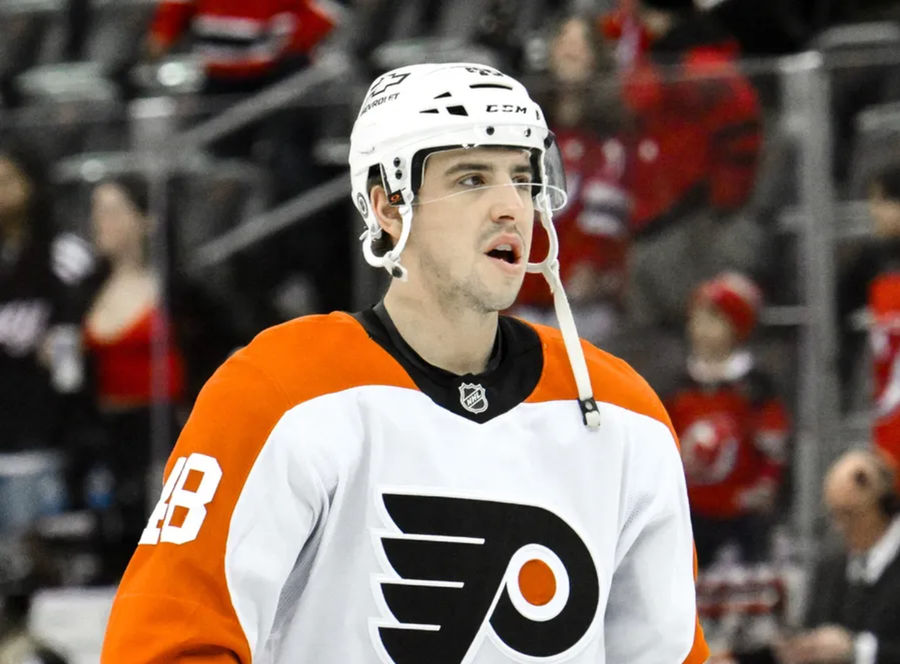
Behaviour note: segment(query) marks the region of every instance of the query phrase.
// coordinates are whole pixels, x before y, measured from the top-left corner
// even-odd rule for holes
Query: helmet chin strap
[[[541,223],[548,235],[550,245],[548,253],[544,260],[539,263],[528,263],[528,271],[535,273],[540,272],[547,282],[553,297],[555,312],[574,377],[578,394],[578,400],[584,423],[591,430],[597,430],[601,423],[600,415],[593,393],[586,362],[571,309],[559,273],[558,248],[558,238],[552,222],[552,213],[546,195],[541,194],[538,201]]]

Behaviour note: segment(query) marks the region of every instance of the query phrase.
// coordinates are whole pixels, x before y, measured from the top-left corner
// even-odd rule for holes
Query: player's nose
[[[502,221],[515,220],[522,216],[527,210],[527,199],[530,195],[528,186],[511,181],[492,187],[491,216],[492,221]]]

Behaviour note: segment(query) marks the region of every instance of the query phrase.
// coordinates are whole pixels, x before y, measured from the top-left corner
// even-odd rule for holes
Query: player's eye
[[[471,174],[464,177],[457,181],[457,184],[468,187],[475,187],[484,186],[486,182],[485,178],[479,174]]]

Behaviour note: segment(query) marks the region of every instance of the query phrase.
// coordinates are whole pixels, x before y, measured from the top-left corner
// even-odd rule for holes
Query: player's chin
[[[505,311],[512,307],[516,300],[522,284],[523,278],[519,278],[511,283],[506,284],[501,288],[497,288],[493,291],[491,299],[491,309],[495,311]]]

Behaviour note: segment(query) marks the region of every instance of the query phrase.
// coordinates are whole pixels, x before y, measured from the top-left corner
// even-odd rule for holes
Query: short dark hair
[[[876,173],[871,180],[871,184],[878,187],[884,197],[893,201],[900,202],[900,162],[895,162],[883,168]]]
[[[381,235],[372,242],[372,251],[377,256],[382,256],[395,247],[392,236],[382,230]],[[379,165],[374,165],[370,167],[366,184],[366,195],[368,198],[373,187],[380,186],[384,186]],[[372,213],[374,214],[374,208]]]

